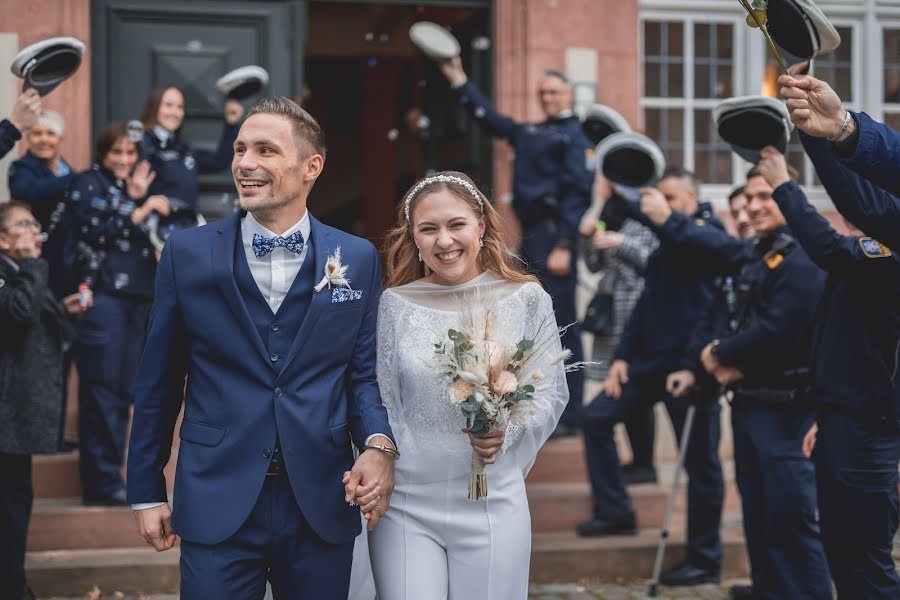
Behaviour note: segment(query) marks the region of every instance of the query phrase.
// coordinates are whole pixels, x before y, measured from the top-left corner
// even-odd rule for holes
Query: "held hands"
[[[134,511],[134,516],[140,533],[145,540],[159,552],[165,551],[174,547],[176,536],[171,527],[171,510],[168,504],[164,504],[157,507]]]
[[[672,210],[663,194],[655,188],[642,188],[640,191],[640,208],[643,214],[656,226],[662,226],[668,219],[672,212]]]
[[[551,274],[558,276],[566,276],[571,270],[571,265],[572,255],[570,249],[555,247],[550,253],[547,260],[547,267]]]
[[[843,107],[840,98],[828,84],[809,75],[796,78],[790,75],[783,75],[777,80],[781,86],[780,93],[786,99],[791,121],[800,129],[809,135],[816,137],[833,138],[842,128],[847,111]],[[851,126],[844,135],[848,135],[853,128],[852,118]]]
[[[467,76],[463,68],[461,58],[457,56],[447,61],[440,62],[438,65],[442,73],[447,79],[451,86],[451,87],[456,88],[464,85],[467,81]]]
[[[225,120],[228,125],[234,125],[238,123],[244,114],[244,109],[240,102],[234,99],[229,99],[225,101],[224,110],[224,116]]]
[[[676,398],[681,398],[687,396],[691,391],[696,382],[694,374],[689,370],[685,369],[674,372],[668,375],[666,382],[666,391],[672,396]]]
[[[42,109],[41,98],[35,89],[32,88],[19,95],[14,105],[9,121],[22,133],[31,128],[36,121]]]
[[[151,184],[154,180],[156,176],[155,172],[151,170],[150,163],[144,160],[138,163],[133,172],[126,180],[126,191],[129,197],[136,200],[145,197]]]
[[[604,231],[595,231],[592,240],[592,244],[595,249],[603,250],[617,248],[623,244],[624,237],[621,233],[613,231]]]
[[[628,363],[623,360],[614,360],[610,367],[607,377],[603,384],[603,391],[610,397],[614,399],[620,399],[622,392],[622,386],[629,382],[628,369]]]
[[[477,436],[472,434],[466,427],[461,430],[468,434],[470,442],[474,451],[478,456],[482,464],[492,464],[496,462],[496,455],[502,448],[505,438],[506,430],[496,431],[492,432],[484,436]]]
[[[767,146],[761,150],[761,159],[757,166],[758,169],[768,183],[773,189],[777,189],[781,185],[792,180],[788,172],[785,156],[775,148],[771,146]]]
[[[368,522],[367,528],[370,532],[387,510],[394,487],[394,457],[387,453],[377,450],[369,449],[361,453],[351,471],[345,472],[342,482],[345,487],[345,501],[357,503],[362,513]],[[387,437],[376,437],[370,443],[375,444],[394,445]]]
[[[718,344],[718,340],[714,340],[705,346],[701,354],[701,362],[704,368],[709,374],[713,376],[720,385],[729,385],[738,382],[744,378],[743,372],[737,368],[722,365],[711,350]]]

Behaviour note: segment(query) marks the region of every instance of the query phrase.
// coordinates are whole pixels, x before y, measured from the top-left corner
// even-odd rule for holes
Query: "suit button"
[[[276,387],[274,390],[274,395],[277,397],[281,397],[283,394],[283,392],[281,388],[280,387]]]
[[[276,353],[274,353],[270,355],[270,358],[272,362],[277,362],[279,358],[279,355]]]
[[[279,327],[277,323],[272,323],[271,325],[271,329],[273,332],[277,332],[279,329]]]
[[[267,458],[266,459],[270,458],[271,454],[271,451],[268,449],[264,449],[262,453],[263,458]]]

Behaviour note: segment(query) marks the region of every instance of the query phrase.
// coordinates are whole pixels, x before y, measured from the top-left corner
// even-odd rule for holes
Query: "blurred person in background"
[[[22,136],[22,132],[27,131],[35,122],[42,109],[41,100],[36,90],[31,89],[19,95],[8,119],[0,120],[0,160],[12,150]]]
[[[41,257],[42,243],[41,226],[27,205],[14,201],[0,204],[0,329],[3,333],[0,337],[0,599],[34,598],[25,583],[24,564],[28,526],[33,500],[32,471],[32,455],[53,453],[59,451],[61,426],[64,418],[62,356],[74,333],[69,318],[90,308],[90,297],[79,303],[79,294],[72,294],[59,302],[49,288],[48,265]]]

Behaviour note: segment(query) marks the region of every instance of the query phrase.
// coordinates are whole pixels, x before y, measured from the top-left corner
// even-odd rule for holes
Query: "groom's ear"
[[[303,177],[305,182],[312,183],[320,176],[324,168],[324,158],[319,154],[314,154],[303,160]]]

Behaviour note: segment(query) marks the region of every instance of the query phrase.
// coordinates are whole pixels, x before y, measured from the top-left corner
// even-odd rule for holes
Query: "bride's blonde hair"
[[[501,236],[500,225],[500,216],[485,196],[465,173],[453,171],[443,171],[423,179],[411,187],[398,207],[396,225],[387,235],[384,242],[386,287],[397,287],[424,277],[428,274],[424,263],[418,259],[418,251],[413,234],[412,219],[417,201],[427,195],[443,191],[447,191],[466,202],[473,211],[480,216],[484,223],[483,245],[477,258],[481,270],[492,270],[505,279],[516,282],[538,282],[536,277],[522,272],[522,260],[508,250]]]

